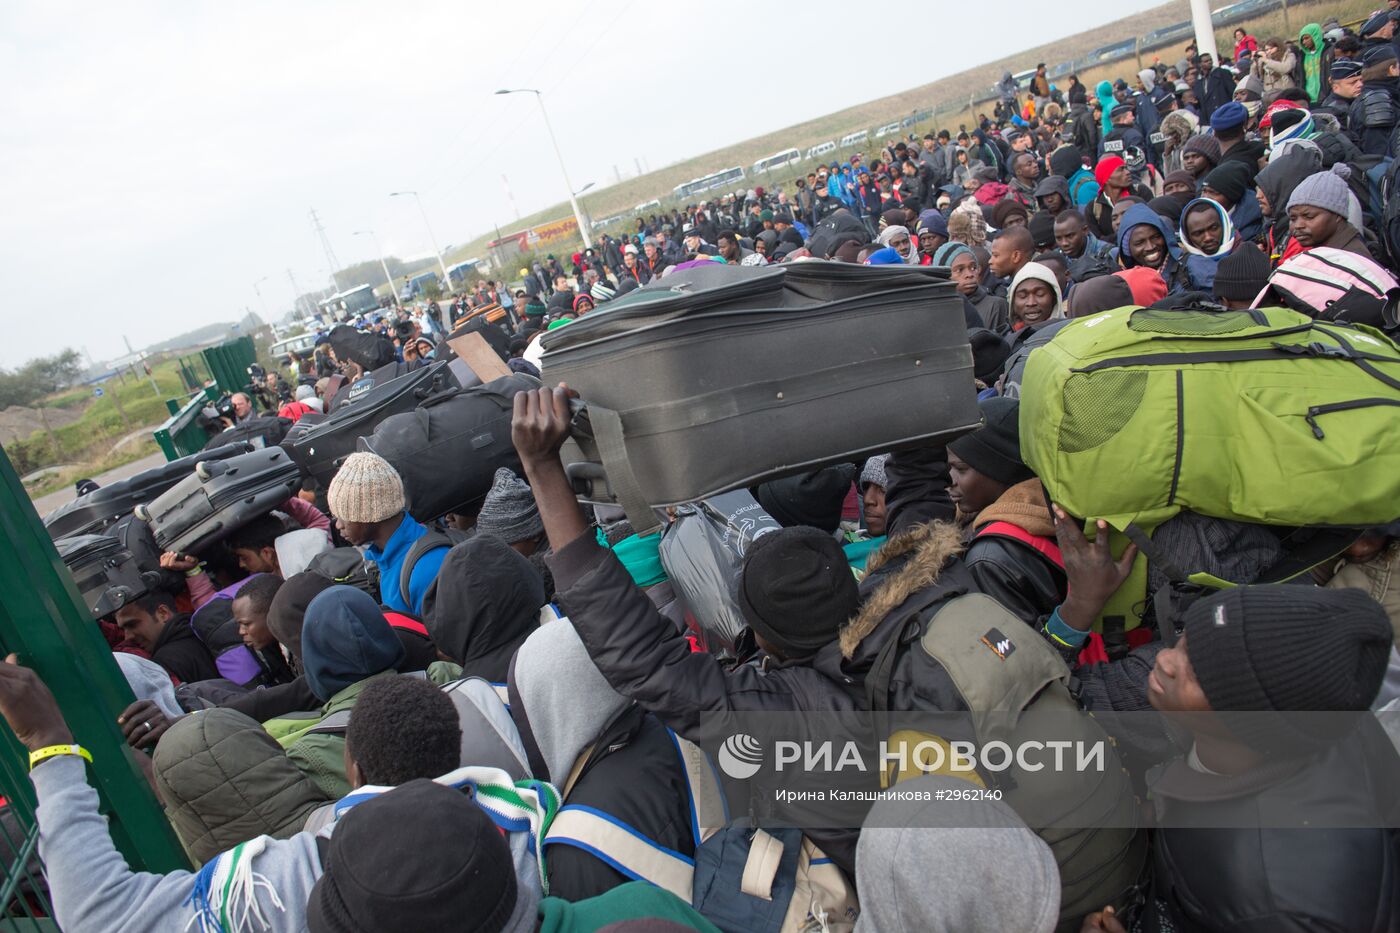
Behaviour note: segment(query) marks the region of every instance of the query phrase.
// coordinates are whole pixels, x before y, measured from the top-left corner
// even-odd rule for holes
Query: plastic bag
[[[676,518],[666,529],[659,547],[660,557],[672,584],[679,593],[699,628],[708,652],[724,657],[733,657],[746,624],[737,602],[737,592],[742,568],[748,549],[757,538],[781,527],[746,490],[737,490],[678,507]]]

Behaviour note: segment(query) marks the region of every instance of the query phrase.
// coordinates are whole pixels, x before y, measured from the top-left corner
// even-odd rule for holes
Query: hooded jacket
[[[327,800],[320,788],[291,762],[276,741],[255,721],[233,710],[214,709],[192,714],[175,723],[158,744],[153,758],[155,781],[168,816],[187,851],[198,865],[206,862],[219,853],[263,834],[284,840],[301,831],[310,812]]]
[[[352,709],[364,685],[374,677],[391,676],[405,654],[404,647],[371,597],[354,587],[335,585],[315,597],[308,606],[302,636],[304,674],[313,693],[323,702],[319,718]],[[333,800],[351,790],[344,770],[344,735],[335,733],[297,734],[288,746],[287,756]]]
[[[1012,328],[1018,330],[1025,326],[1016,311],[1014,297],[1018,286],[1024,282],[1032,279],[1042,281],[1050,287],[1054,297],[1054,305],[1049,316],[1043,320],[1035,323],[1040,324],[1053,320],[1064,319],[1064,304],[1057,278],[1050,269],[1037,262],[1027,262],[1014,276],[1007,293]]]
[[[1103,80],[1098,83],[1095,90],[1096,96],[1101,106],[1101,120],[1100,135],[1105,136],[1112,132],[1113,126],[1110,115],[1112,110],[1118,102],[1113,93],[1113,86],[1109,81]]]
[[[541,626],[518,648],[510,675],[510,715],[516,724],[534,777],[557,785],[566,805],[589,807],[622,822],[650,840],[689,858],[694,852],[687,785],[676,748],[663,725],[613,689],[591,660],[574,626],[564,618]],[[568,844],[549,844],[545,859],[551,894],[572,901],[599,895],[630,880],[590,851]]]
[[[188,614],[177,614],[167,621],[151,652],[151,658],[173,676],[186,683],[219,678],[221,675],[209,650],[196,636]]]
[[[1183,207],[1179,238],[1179,242],[1185,254],[1184,262],[1193,290],[1211,292],[1219,262],[1234,250],[1238,242],[1230,215],[1219,203],[1209,198],[1196,198]],[[1208,254],[1190,242],[1187,235],[1186,216],[1198,205],[1206,205],[1215,211],[1221,224],[1222,238],[1220,246],[1212,253]]]
[[[964,802],[955,796],[968,787],[960,778],[934,774],[899,784],[909,796],[876,803],[871,809],[859,846],[857,885],[861,895],[861,911],[854,928],[859,933],[918,930],[928,933],[964,933],[975,930],[1050,933],[1058,923],[1061,886],[1059,871],[1050,848],[1004,803],[997,801]],[[1013,886],[986,885],[986,878],[1016,878]]]
[[[1134,228],[1144,224],[1152,226],[1161,233],[1166,243],[1167,255],[1164,264],[1157,270],[1168,285],[1170,295],[1189,289],[1189,278],[1181,260],[1182,252],[1175,233],[1162,217],[1145,204],[1134,204],[1124,214],[1121,222],[1118,240],[1119,258],[1120,264],[1126,269],[1139,265],[1131,256],[1128,246],[1130,235]]]
[[[963,559],[980,592],[991,596],[1036,630],[1067,595],[1067,579],[1061,566],[1042,551],[1025,542],[1006,535],[981,533],[995,522],[1011,524],[1036,537],[1053,542],[1054,528],[1042,485],[1038,479],[1030,479],[1010,487],[992,504],[978,514],[971,523]]]
[[[344,689],[376,673],[395,669],[404,656],[404,648],[372,598],[354,587],[335,584],[312,599],[307,607],[301,641],[303,650],[302,663],[309,685],[318,698],[325,702]]]
[[[512,655],[538,625],[540,607],[546,602],[543,583],[531,563],[499,538],[478,535],[448,550],[438,575],[425,600],[424,623],[440,651],[462,667],[463,676],[478,676],[496,683],[504,682]]]
[[[1295,188],[1307,177],[1321,170],[1322,162],[1320,150],[1310,146],[1295,146],[1273,158],[1255,177],[1256,187],[1263,192],[1270,207],[1270,218],[1265,219],[1264,244],[1275,262],[1286,246],[1289,234],[1289,219],[1286,206]]]

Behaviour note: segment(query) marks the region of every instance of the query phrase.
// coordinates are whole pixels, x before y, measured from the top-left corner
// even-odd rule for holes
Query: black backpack
[[[379,568],[374,562],[367,559],[359,549],[352,547],[338,547],[318,554],[308,562],[306,570],[326,577],[337,584],[352,586],[370,595],[376,602],[380,602]]]

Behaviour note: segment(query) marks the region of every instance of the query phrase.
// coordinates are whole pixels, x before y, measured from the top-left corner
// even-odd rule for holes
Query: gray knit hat
[[[1297,185],[1288,201],[1287,207],[1302,206],[1313,206],[1336,214],[1344,218],[1348,217],[1349,209],[1349,186],[1342,176],[1331,171],[1320,171],[1307,177]]]
[[[1219,165],[1222,157],[1222,152],[1218,140],[1209,135],[1196,135],[1189,138],[1182,147],[1183,153],[1190,152],[1197,152],[1201,154],[1214,166]]]
[[[393,466],[381,457],[371,452],[356,452],[347,457],[331,482],[327,496],[330,509],[334,516],[345,521],[361,523],[371,523],[385,520],[405,511],[405,496],[401,478]]]
[[[882,454],[868,459],[863,467],[859,479],[858,488],[863,491],[867,485],[875,485],[885,489],[888,484],[885,469],[889,454]]]
[[[496,537],[508,543],[537,538],[544,533],[544,528],[531,487],[507,468],[499,468],[494,475],[494,482],[484,501],[479,513],[476,526],[478,533]]]
[[[615,289],[608,286],[601,281],[593,284],[590,290],[591,297],[598,302],[602,302],[610,300],[615,296]]]

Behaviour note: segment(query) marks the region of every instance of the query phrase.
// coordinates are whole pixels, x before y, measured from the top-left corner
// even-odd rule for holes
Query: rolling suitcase
[[[328,488],[341,460],[356,450],[359,438],[371,434],[379,423],[392,415],[410,411],[431,395],[455,388],[457,383],[445,362],[438,362],[375,386],[371,390],[349,402],[338,404],[333,412],[313,428],[288,444],[288,450],[293,459],[324,488]]]
[[[980,423],[961,297],[941,274],[910,267],[866,267],[835,263],[805,262],[750,271],[725,267],[686,270],[610,303],[606,313],[586,316],[543,337],[543,383],[567,382],[584,400],[562,454],[576,491],[588,500],[621,503],[639,534],[657,525],[652,508],[690,502],[778,477],[965,433]]]
[[[84,601],[95,618],[100,618],[113,612],[122,605],[145,592],[141,572],[131,554],[116,539],[102,535],[76,535],[58,540],[55,545],[61,558],[71,573]]]
[[[136,517],[150,523],[157,545],[164,551],[197,554],[258,518],[267,514],[295,493],[300,483],[300,470],[281,447],[267,447],[230,460],[198,464],[195,473],[152,502],[135,510]]]
[[[281,443],[292,424],[292,420],[272,414],[252,415],[235,425],[210,438],[206,450],[236,443],[245,443],[256,449],[275,446]]]
[[[370,436],[360,439],[360,449],[376,453],[394,466],[402,478],[410,515],[422,523],[450,512],[468,511],[486,496],[498,467],[507,467],[518,473],[522,470],[511,439],[512,402],[516,393],[539,387],[540,381],[524,374],[511,374],[482,385],[434,396],[415,410],[384,419]]]
[[[225,459],[252,451],[252,445],[245,443],[233,443],[178,459],[100,488],[50,512],[43,519],[46,529],[54,540],[75,535],[88,535],[100,533],[131,512],[136,505],[149,502],[192,473],[198,462],[213,459]]]

